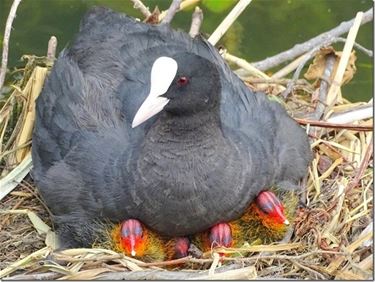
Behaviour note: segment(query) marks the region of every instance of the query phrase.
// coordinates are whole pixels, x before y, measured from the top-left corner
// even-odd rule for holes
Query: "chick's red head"
[[[233,243],[232,232],[230,225],[227,223],[221,223],[214,225],[211,229],[209,235],[209,241],[211,245],[211,247],[231,247]],[[220,257],[224,257],[226,253],[219,253]]]
[[[255,202],[257,211],[264,225],[275,229],[282,228],[286,226],[284,225],[289,225],[289,222],[284,212],[284,207],[283,205],[273,192],[269,191],[261,191],[258,195]]]
[[[143,229],[141,224],[139,220],[133,219],[129,219],[122,222],[121,229],[121,233],[120,237],[121,245],[123,249],[127,255],[136,256],[142,256],[144,252],[145,248],[145,237],[143,233]]]

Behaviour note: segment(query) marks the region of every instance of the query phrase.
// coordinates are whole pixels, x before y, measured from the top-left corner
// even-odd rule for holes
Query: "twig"
[[[180,258],[178,259],[164,261],[158,262],[143,263],[139,265],[143,267],[158,266],[168,266],[182,264],[190,261],[191,257],[187,256],[187,257]]]
[[[12,153],[13,153],[18,150],[26,147],[30,145],[32,141],[30,140],[28,141],[27,142],[20,145],[10,150],[5,151],[4,153],[0,154],[0,161],[6,156]]]
[[[163,24],[170,24],[170,23],[174,17],[176,13],[180,10],[180,5],[182,1],[183,0],[173,0],[168,10],[166,15],[162,21],[160,22]]]
[[[249,257],[223,257],[222,259],[225,261],[240,261],[244,262],[257,261],[261,259],[265,259],[269,260],[270,259],[285,260],[294,261],[303,259],[312,255],[321,254],[333,254],[342,256],[346,256],[349,254],[342,252],[341,252],[320,250],[318,251],[313,251],[299,255],[292,256],[288,255],[261,255]]]
[[[190,279],[192,280],[243,280],[250,280],[255,279],[257,278],[257,274],[256,270],[254,266],[246,266],[248,267],[243,267],[236,269],[218,273],[209,273],[208,275],[200,276],[193,278]]]
[[[327,111],[335,104],[338,97],[340,88],[342,81],[351,53],[354,43],[356,37],[363,17],[363,12],[358,12],[352,27],[351,27],[346,40],[340,61],[339,62],[336,72],[335,77],[334,77],[327,95],[326,105],[327,104],[325,119],[327,117]]]
[[[326,54],[326,63],[324,71],[321,79],[320,82],[319,92],[318,103],[315,110],[312,114],[311,118],[315,120],[320,120],[324,112],[326,106],[325,103],[329,85],[330,85],[330,79],[334,66],[336,60],[336,56],[332,54],[328,54],[327,56]]]
[[[47,58],[50,60],[54,60],[56,56],[57,40],[58,39],[54,36],[51,36],[49,42],[48,41]]]
[[[291,79],[284,78],[280,79],[276,79],[272,78],[268,79],[264,78],[260,78],[248,77],[242,79],[246,81],[247,82],[253,84],[276,84],[287,85],[290,81]],[[295,81],[295,85],[299,85],[308,87],[309,86],[310,86],[308,82],[304,79],[297,79],[299,80]],[[237,74],[240,76],[241,76],[241,74]],[[237,75],[236,71],[235,72]]]
[[[134,8],[139,10],[143,15],[146,19],[147,18],[151,16],[151,11],[150,13],[149,8],[144,5],[141,0],[130,0],[132,1],[134,5],[133,6]]]
[[[294,118],[299,124],[306,125],[310,124],[309,125],[321,127],[330,128],[347,129],[357,131],[373,131],[373,127],[371,126],[358,125],[350,124],[344,124],[325,122],[326,121],[310,120],[306,119]]]
[[[247,73],[260,78],[269,79],[269,76],[255,68],[249,63],[246,60],[242,59],[230,54],[225,50],[224,51],[222,54],[223,58],[227,61],[235,64],[243,69],[247,71]]]
[[[292,62],[286,66],[279,70],[270,77],[272,78],[282,78],[289,74],[291,72],[295,70],[305,58],[305,56],[308,54],[304,54],[296,59]],[[332,41],[324,43],[318,47],[320,47],[320,48],[331,45],[331,44],[339,42],[346,42],[346,39],[340,37],[332,39]],[[359,43],[354,43],[354,47],[355,47],[363,52],[369,56],[372,57],[373,55],[372,51],[368,50],[364,47],[358,44]]]
[[[296,261],[292,261],[292,263],[308,272],[315,275],[315,279],[323,279],[321,280],[327,279],[324,275],[306,266],[301,264]]]
[[[308,54],[304,54],[293,61],[281,69],[274,73],[271,77],[272,78],[277,79],[282,78],[286,76],[290,73],[296,69],[297,69],[300,64],[305,58],[307,55]]]
[[[368,164],[373,153],[373,136],[371,136],[371,139],[367,148],[366,151],[365,155],[362,161],[357,173],[354,178],[348,185],[346,189],[346,193],[357,185],[362,177],[364,173],[364,172],[368,166]]]
[[[4,83],[6,71],[7,71],[8,54],[9,48],[9,40],[13,21],[16,15],[16,13],[18,6],[22,0],[14,0],[9,13],[6,23],[3,40],[3,46],[2,59],[0,71],[0,91],[2,88]]]
[[[334,39],[343,34],[349,31],[352,26],[354,22],[354,19],[346,22],[342,22],[340,25],[309,40],[303,43],[297,44],[292,48],[288,50],[282,52],[274,56],[267,58],[264,60],[252,63],[253,66],[260,70],[264,71],[288,61],[305,53],[317,46],[326,45],[331,43]],[[373,18],[373,13],[372,9],[370,9],[364,13],[362,18],[361,25],[371,21]]]
[[[373,105],[374,104],[370,103],[369,104],[365,106],[361,106],[355,109],[354,108],[348,112],[340,113],[333,115],[328,119],[325,121],[332,123],[341,123],[339,124],[347,123],[351,123],[355,121],[367,119],[373,117]]]
[[[52,272],[49,272],[45,273],[27,274],[16,275],[11,277],[5,278],[3,278],[4,281],[17,280],[25,280],[29,281],[34,280],[40,281],[41,280],[53,280],[57,279],[60,275],[59,273]]]
[[[181,11],[184,10],[189,7],[196,4],[196,3],[200,1],[201,0],[183,0],[179,6],[179,10],[177,11]],[[168,12],[168,10],[167,10],[160,12],[160,14],[158,16],[158,22],[162,22],[163,20],[166,16]]]
[[[300,73],[307,62],[307,61],[311,59],[320,48],[320,46],[314,48],[305,55],[300,63],[297,68],[293,76],[292,80],[288,83],[287,88],[283,91],[281,95],[285,98],[287,98],[287,97],[292,90],[294,83],[298,78],[300,74]]]
[[[199,32],[203,19],[203,13],[201,9],[197,6],[197,8],[196,6],[194,12],[192,15],[192,21],[189,33],[190,37],[194,38],[195,36],[199,34]]]
[[[181,280],[197,278],[201,277],[205,277],[208,273],[208,271],[176,271],[154,270],[143,270],[145,271],[140,271],[107,273],[96,277],[96,279],[101,280]],[[232,270],[234,266],[228,265],[217,269],[218,273]]]
[[[37,261],[41,259],[41,258],[45,258],[50,252],[50,248],[49,247],[45,247],[41,249],[31,254],[30,254],[23,258],[13,263],[0,271],[0,278],[2,278],[14,272],[21,267],[24,266],[25,263],[33,261]]]
[[[225,33],[237,18],[243,11],[251,2],[253,0],[240,0],[227,16],[216,29],[210,37],[209,37],[208,41],[213,45],[215,45]]]
[[[19,165],[3,178],[0,181],[0,188],[1,186],[0,195],[0,200],[2,199],[16,187],[30,171],[32,167],[31,154],[30,152],[22,161]]]
[[[20,186],[26,189],[37,199],[47,212],[48,213],[50,218],[52,219],[53,217],[53,215],[51,211],[45,203],[38,194],[32,189],[35,189],[28,181],[24,180],[23,181],[19,183],[19,187]],[[52,229],[55,230],[55,228],[53,220],[51,220]]]
[[[356,42],[354,42],[354,47],[361,51],[370,57],[373,57],[373,51],[369,50]],[[334,42],[344,42],[345,44],[346,40],[346,39],[341,37],[339,37],[335,39]]]

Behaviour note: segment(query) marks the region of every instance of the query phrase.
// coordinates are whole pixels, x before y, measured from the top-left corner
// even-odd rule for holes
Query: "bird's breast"
[[[141,220],[151,227],[165,234],[176,236],[189,234],[203,230],[219,221],[235,217],[243,210],[246,200],[245,181],[249,163],[245,161],[238,150],[227,140],[219,138],[205,138],[201,136],[193,140],[188,137],[171,140],[153,138],[147,139],[143,145],[136,165],[137,177],[136,197],[141,200]]]

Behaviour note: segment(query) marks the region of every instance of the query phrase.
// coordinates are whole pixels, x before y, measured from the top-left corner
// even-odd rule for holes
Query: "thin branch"
[[[150,13],[149,8],[144,5],[141,0],[131,0],[133,3],[134,4],[133,7],[141,12],[145,18],[147,18],[151,16],[151,11]]]
[[[346,193],[357,185],[361,179],[366,169],[367,168],[372,155],[373,155],[373,136],[371,136],[371,139],[365,153],[365,155],[357,172],[354,178],[348,185],[345,192]]]
[[[303,54],[305,55],[300,56],[290,63],[284,67],[273,74],[272,74],[271,78],[277,79],[275,78],[281,78],[285,77],[290,73],[296,69],[297,69],[300,64],[305,58],[307,55],[308,54]]]
[[[283,92],[281,95],[285,98],[287,98],[287,97],[292,90],[294,84],[297,79],[298,79],[301,72],[306,63],[319,51],[320,47],[320,46],[314,48],[305,55],[302,60],[298,66],[293,76],[292,80],[288,83],[287,87]]]
[[[25,280],[29,281],[34,280],[38,281],[45,280],[53,280],[57,279],[60,275],[59,273],[53,272],[46,272],[48,273],[44,273],[26,274],[22,274],[13,276],[6,278],[1,278],[5,281],[18,280]]]
[[[181,280],[197,278],[204,277],[208,274],[208,271],[177,271],[155,270],[146,270],[142,271],[133,271],[105,273],[95,278],[98,280]],[[227,265],[229,266],[224,266],[217,269],[215,273],[224,273],[233,270],[233,265]]]
[[[352,27],[351,27],[347,38],[351,40],[345,40],[345,44],[342,57],[341,58],[335,76],[333,80],[335,82],[330,88],[327,94],[327,98],[326,105],[333,105],[336,100],[337,96],[337,92],[341,84],[342,79],[353,47],[354,41],[361,23],[363,15],[363,13],[359,12],[356,17]],[[299,65],[293,76],[292,81],[288,85],[286,90],[282,94],[283,97],[286,98],[292,90],[294,82],[297,80],[304,66],[307,62],[309,60],[317,53],[322,46],[316,46],[310,51],[304,57],[302,61]]]
[[[145,267],[156,266],[160,267],[165,266],[177,265],[185,263],[190,261],[191,257],[190,256],[186,256],[178,259],[169,260],[165,261],[145,263],[140,266]]]
[[[263,78],[257,78],[251,77],[247,77],[242,79],[246,81],[247,82],[253,84],[276,84],[287,85],[291,80],[292,79],[283,78],[277,79],[269,78],[271,79]],[[299,80],[295,81],[295,85],[298,85],[309,86],[308,82],[304,79],[297,79]],[[236,75],[242,76],[241,73],[237,73],[235,70]]]
[[[208,41],[213,45],[215,45],[225,33],[233,23],[243,11],[251,2],[253,0],[240,0],[227,16],[216,29],[213,33],[209,38]]]
[[[356,131],[373,131],[373,126],[356,125],[350,124],[345,124],[333,123],[321,121],[304,119],[297,118],[293,118],[300,124],[305,125],[319,126],[318,127],[332,128],[345,129]]]
[[[305,58],[307,54],[304,54],[296,59],[292,62],[283,68],[279,70],[270,77],[275,78],[280,78],[284,77],[296,69],[297,69],[300,64]],[[373,57],[373,52],[369,50],[357,43],[354,43],[354,47],[363,52],[367,55],[371,57]],[[331,42],[327,42],[321,45],[320,47],[322,48],[338,42],[346,42],[346,39],[339,37],[338,38],[334,38]]]
[[[225,50],[222,53],[222,57],[227,61],[231,63],[233,63],[245,70],[246,70],[247,73],[257,77],[262,78],[269,79],[269,76],[255,68],[249,63],[245,60],[230,54]]]
[[[366,119],[373,118],[373,105],[374,104],[370,103],[364,106],[354,107],[349,111],[342,112],[333,114],[331,117],[326,120],[327,122],[344,124],[342,123],[351,123],[357,121]]]
[[[189,33],[190,37],[194,38],[195,36],[199,34],[199,32],[203,19],[203,13],[201,9],[197,6],[197,8],[196,6],[194,12],[192,15],[192,21]]]
[[[369,57],[373,57],[373,51],[369,50],[356,42],[354,42],[354,47],[361,51],[365,54],[369,56]],[[339,37],[335,39],[334,42],[344,42],[345,44],[346,40],[346,39],[341,37]]]
[[[9,40],[13,21],[16,15],[16,13],[18,6],[22,0],[14,0],[12,5],[7,19],[4,33],[3,44],[2,61],[0,71],[0,91],[2,88],[4,83],[6,71],[7,71],[8,56],[9,46]]]
[[[296,265],[298,267],[303,269],[309,273],[315,275],[315,279],[321,279],[323,280],[328,278],[326,277],[322,274],[312,269],[305,265],[301,264],[300,263],[296,261],[292,261],[292,263]]]
[[[354,17],[351,21],[343,22],[338,26],[307,41],[303,43],[297,44],[292,48],[286,51],[280,53],[274,56],[267,58],[264,60],[252,63],[253,66],[260,70],[264,71],[288,61],[305,53],[315,47],[329,44],[336,38],[341,35],[348,32],[352,26],[354,22]],[[372,9],[370,9],[364,13],[362,18],[361,25],[372,21],[373,17],[373,13]]]
[[[182,0],[173,0],[170,7],[169,8],[166,15],[161,22],[163,24],[170,24],[170,23],[174,17],[176,13],[180,10],[180,7]]]
[[[179,10],[177,11],[181,11],[187,9],[187,8],[196,4],[201,0],[183,0],[179,6]],[[168,9],[163,11],[158,15],[158,22],[162,22],[163,20],[166,16],[168,12]]]

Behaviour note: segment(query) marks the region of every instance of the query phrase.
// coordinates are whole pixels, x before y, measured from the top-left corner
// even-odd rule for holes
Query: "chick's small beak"
[[[136,250],[135,252],[136,244],[136,240],[134,235],[130,235],[129,238],[130,244],[130,248],[131,252],[130,252],[132,256],[136,256]]]
[[[269,191],[262,191],[257,197],[255,202],[256,202],[257,207],[264,213],[268,216],[272,217],[276,222],[280,224],[288,225],[290,224],[284,212],[284,207],[283,205],[273,192]]]

